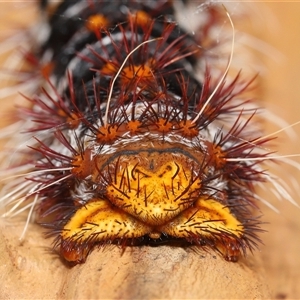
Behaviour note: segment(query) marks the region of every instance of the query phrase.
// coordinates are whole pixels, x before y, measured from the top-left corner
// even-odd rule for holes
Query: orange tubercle
[[[186,137],[192,138],[197,136],[199,135],[199,131],[196,127],[196,125],[192,123],[192,120],[184,120],[186,121],[181,121],[179,124],[180,131],[183,136]]]
[[[96,32],[102,29],[103,28],[107,27],[109,25],[109,21],[108,20],[104,15],[100,14],[94,14],[96,15],[92,15],[87,19],[86,23],[86,27],[89,31],[94,32]]]
[[[136,24],[140,26],[140,27],[144,27],[148,25],[151,21],[152,20],[150,15],[145,12],[146,11],[140,11],[140,10],[135,13],[136,14],[131,14],[129,15],[129,19],[133,19],[135,23]]]
[[[116,125],[111,125],[107,124],[109,125],[102,126],[98,129],[97,140],[100,142],[107,143],[114,142],[118,137],[118,126]]]
[[[131,82],[135,77],[136,79],[137,80],[144,80],[142,79],[150,80],[150,81],[154,79],[153,76],[153,72],[150,66],[145,64],[146,65],[131,65],[123,69],[122,74],[122,78],[121,76],[122,83],[127,84]]]
[[[93,162],[91,156],[91,152],[90,150],[86,150],[83,154],[79,154],[75,156],[74,157],[72,163],[73,168],[71,169],[71,173],[79,179],[83,179],[87,177],[91,174],[92,174],[93,168]]]
[[[41,66],[41,67],[40,71],[44,79],[45,78],[49,78],[52,72],[53,72],[54,66],[54,62],[51,62],[47,63]]]
[[[136,120],[133,120],[129,121],[126,125],[126,129],[128,129],[130,133],[135,134],[133,133],[138,133],[142,124],[140,121]]]
[[[164,133],[170,132],[173,126],[173,124],[167,120],[162,118],[160,118],[156,123],[157,128],[158,126],[158,131]]]

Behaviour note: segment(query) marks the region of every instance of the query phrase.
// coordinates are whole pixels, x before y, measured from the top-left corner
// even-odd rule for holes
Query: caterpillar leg
[[[246,246],[243,240],[243,235],[244,227],[231,212],[229,208],[212,199],[200,199],[194,203],[194,206],[188,209],[183,212],[171,222],[161,228],[162,231],[168,234],[179,238],[183,238],[202,245],[208,245],[213,247],[219,251],[227,261],[237,261],[241,251]]]
[[[140,222],[137,222],[134,218],[129,215],[124,213],[116,207],[112,207],[108,202],[100,199],[96,199],[78,209],[64,227],[59,238],[60,238],[60,253],[65,260],[75,263],[84,263],[89,253],[96,243],[114,240],[117,239],[126,239],[139,237],[145,235],[150,231],[150,227]]]
[[[246,247],[243,237],[244,226],[234,217],[229,208],[225,207],[220,203],[212,199],[199,199],[194,205],[183,212],[165,225],[159,226],[148,225],[104,200],[95,200],[83,206],[78,210],[64,227],[60,236],[60,253],[66,260],[75,263],[83,263],[95,244],[105,242],[117,240],[123,240],[141,237],[147,235],[154,239],[159,238],[162,234],[166,234],[176,238],[183,238],[196,244],[212,246],[220,252],[227,261],[237,261],[241,251]]]

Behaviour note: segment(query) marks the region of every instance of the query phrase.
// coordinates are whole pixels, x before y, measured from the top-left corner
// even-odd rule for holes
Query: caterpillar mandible
[[[55,246],[62,258],[73,264],[83,263],[95,246],[115,243],[124,247],[142,244],[158,245],[165,243],[195,244],[201,247],[215,249],[228,261],[236,261],[240,255],[253,250],[259,244],[260,220],[257,215],[257,198],[254,187],[269,179],[278,192],[287,195],[284,188],[271,179],[261,163],[270,163],[274,157],[268,145],[273,136],[265,138],[257,129],[254,120],[257,108],[253,102],[242,95],[252,81],[242,81],[240,73],[233,79],[214,78],[208,67],[202,79],[194,75],[199,61],[204,60],[214,43],[202,46],[207,40],[212,20],[216,22],[223,9],[208,5],[206,13],[211,16],[206,23],[200,25],[202,35],[192,35],[176,23],[172,1],[63,1],[56,3],[41,1],[42,8],[48,19],[40,48],[26,55],[27,61],[38,62],[45,81],[42,88],[32,96],[25,96],[31,105],[20,110],[24,122],[21,126],[25,132],[22,144],[28,142],[29,148],[14,154],[7,171],[16,175],[1,199],[6,207],[5,216],[20,214],[26,207],[30,210],[28,218],[35,214],[35,219],[50,229],[48,234],[55,237]]]

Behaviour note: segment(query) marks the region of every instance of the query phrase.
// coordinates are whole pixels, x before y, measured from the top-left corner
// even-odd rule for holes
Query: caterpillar
[[[258,197],[254,188],[269,180],[280,195],[290,198],[284,187],[274,181],[263,166],[275,159],[268,145],[274,136],[263,136],[256,128],[255,117],[258,109],[251,100],[242,96],[252,82],[242,80],[240,73],[232,79],[216,75],[208,67],[202,79],[195,76],[199,60],[202,64],[215,43],[209,40],[211,21],[217,22],[224,9],[208,6],[206,12],[212,18],[200,25],[199,36],[192,35],[176,23],[174,6],[179,4],[175,1],[129,1],[63,1],[56,3],[41,0],[41,6],[48,19],[40,47],[25,57],[30,62],[39,61],[38,67],[44,78],[43,88],[33,96],[25,96],[29,105],[20,109],[23,133],[22,144],[29,143],[29,148],[13,154],[12,162],[5,172],[13,174],[14,178],[5,188],[1,201],[7,208],[4,216],[16,215],[29,208],[28,220],[32,218],[49,229],[49,236],[54,236],[54,247],[63,259],[72,264],[84,263],[94,247],[114,243],[124,247],[143,244],[158,245],[167,243],[185,245],[194,244],[204,248],[212,248],[229,261],[237,261],[240,256],[253,251],[260,242],[261,221],[258,215]]]

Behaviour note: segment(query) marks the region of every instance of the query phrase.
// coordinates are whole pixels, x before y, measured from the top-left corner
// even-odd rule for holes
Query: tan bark
[[[152,247],[141,247],[127,248],[125,252],[115,246],[108,246],[104,249],[94,250],[85,263],[71,268],[64,265],[57,255],[50,251],[51,241],[43,238],[42,229],[35,225],[31,226],[25,241],[21,245],[18,241],[18,235],[23,227],[23,222],[2,225],[1,239],[0,288],[0,298],[11,299],[45,299],[49,298],[62,299],[177,299],[241,299],[245,298],[258,299],[267,298],[269,294],[263,279],[262,270],[252,258],[242,260],[238,263],[229,263],[219,256],[212,252],[205,252],[194,248],[186,249],[166,246]]]

